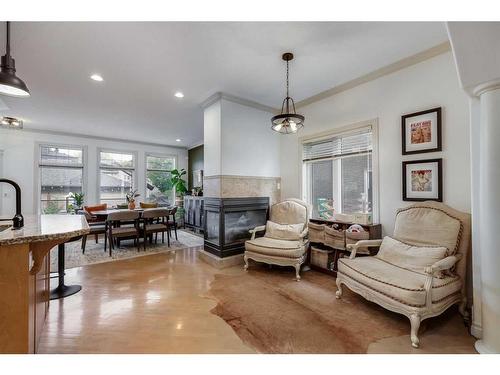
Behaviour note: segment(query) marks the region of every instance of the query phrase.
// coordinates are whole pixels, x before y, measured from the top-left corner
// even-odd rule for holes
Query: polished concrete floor
[[[251,353],[255,351],[245,345],[226,322],[209,311],[216,306],[216,302],[203,296],[207,291],[216,270],[196,258],[196,250],[190,249],[152,255],[71,269],[66,271],[66,284],[78,283],[82,285],[82,291],[75,295],[59,300],[51,301],[48,318],[40,342],[39,353]]]
[[[234,267],[222,270],[215,269],[197,258],[197,248],[186,249],[100,264],[96,264],[67,270],[66,285],[77,283],[82,285],[82,291],[75,295],[59,300],[51,301],[48,318],[42,335],[39,349],[39,353],[256,353],[255,349],[244,343],[227,322],[210,311],[218,304],[214,299],[207,298],[210,293],[210,286],[216,274],[245,277],[242,267]],[[427,333],[445,335],[451,339],[455,348],[458,340],[465,346],[456,352],[473,352],[473,340],[456,319],[450,326]],[[397,336],[373,343],[367,352],[412,352],[408,336]],[[301,282],[305,288],[314,288],[313,284],[309,285],[306,274]],[[428,352],[446,352],[446,348],[438,347]],[[422,354],[427,350],[419,350]]]

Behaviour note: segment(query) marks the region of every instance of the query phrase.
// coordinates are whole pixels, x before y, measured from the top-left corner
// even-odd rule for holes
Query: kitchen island
[[[50,285],[49,252],[53,247],[68,240],[89,233],[89,228],[85,217],[80,215],[34,215],[25,217],[24,227],[17,229],[2,225],[0,229],[0,353],[36,353],[40,336],[48,310]]]

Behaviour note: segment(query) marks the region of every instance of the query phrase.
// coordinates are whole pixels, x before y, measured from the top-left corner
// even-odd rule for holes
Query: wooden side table
[[[345,246],[331,247],[322,242],[311,242],[308,251],[308,257],[310,268],[317,271],[332,275],[336,277],[337,273],[337,265],[338,259],[344,256],[348,256],[350,253]],[[326,250],[333,251],[333,260],[332,262],[333,266],[329,269],[318,266],[310,263],[311,253],[311,246]],[[357,223],[352,223],[319,219],[310,219],[309,221],[315,224],[323,224],[330,227],[336,224],[340,230],[345,231],[352,225]],[[382,239],[382,231],[381,224],[362,225],[360,224],[368,234],[370,240],[375,239]],[[378,251],[378,247],[371,247],[368,248],[370,256],[375,255]],[[363,256],[361,253],[359,256]]]

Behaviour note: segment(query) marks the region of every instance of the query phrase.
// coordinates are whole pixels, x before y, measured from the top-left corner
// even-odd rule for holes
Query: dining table
[[[122,211],[131,211],[131,210],[127,209],[116,209],[112,208],[110,209],[94,211],[91,212],[91,215],[96,217],[97,221],[105,221],[110,213]],[[136,208],[132,210],[132,211],[138,211],[141,217],[144,211],[146,211],[160,209],[166,209],[171,210],[176,207],[172,206],[166,206],[168,207],[147,208]]]
[[[89,225],[105,222],[110,213],[122,211],[135,211],[139,213],[141,219],[142,217],[143,212],[153,210],[160,209],[164,209],[171,210],[175,208],[175,206],[167,206],[167,207],[145,208],[136,208],[132,210],[128,209],[116,209],[114,208],[103,210],[92,211],[90,214],[96,218],[94,223],[92,223]],[[120,240],[118,239],[117,241],[119,247]],[[107,229],[107,225],[106,223],[106,227]]]

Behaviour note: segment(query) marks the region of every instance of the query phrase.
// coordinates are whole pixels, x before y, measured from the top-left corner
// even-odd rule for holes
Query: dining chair
[[[109,239],[109,255],[112,256],[112,250],[114,247],[114,239],[120,240],[123,239],[134,239],[134,245],[137,246],[137,250],[139,251],[140,225],[139,226],[140,214],[138,211],[130,210],[121,210],[109,213],[106,222],[106,228]],[[132,222],[133,226],[128,225]]]
[[[82,236],[81,249],[82,247],[82,254],[85,254],[86,244],[88,235],[94,235],[96,245],[98,242],[98,237],[100,234],[104,234],[104,251],[106,251],[106,245],[107,240],[106,231],[106,225],[105,221],[96,221],[96,217],[92,215],[88,212],[84,210],[83,213],[86,219],[89,226],[90,232],[86,235]]]
[[[179,208],[175,207],[172,207],[174,208],[169,209],[169,216],[172,216],[172,220],[168,219],[167,224],[170,235],[171,235],[171,230],[173,227],[175,234],[175,239],[178,240],[177,229],[177,224],[175,216],[176,216],[177,210]]]
[[[164,243],[164,237],[165,231],[167,234],[167,245],[170,246],[170,235],[168,225],[168,217],[170,213],[170,210],[162,208],[158,208],[154,209],[147,209],[143,211],[142,215],[142,219],[143,225],[142,230],[144,246],[144,250],[146,250],[147,237],[150,236],[150,242],[152,242],[152,235],[160,233],[162,234],[162,243]],[[155,241],[157,241],[157,236]]]

